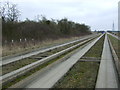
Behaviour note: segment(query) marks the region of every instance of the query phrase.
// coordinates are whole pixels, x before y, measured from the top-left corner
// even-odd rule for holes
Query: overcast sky
[[[27,18],[34,20],[36,15],[42,15],[46,16],[47,19],[52,19],[50,18],[57,19],[61,19],[65,17],[72,21],[80,23],[84,23],[90,26],[91,28],[91,30],[105,30],[112,29],[113,20],[114,22],[116,31],[118,28],[118,1],[120,0],[0,0],[1,1],[3,2],[7,1],[11,2],[15,4],[17,4],[18,8],[21,12],[21,14],[20,19],[25,20]]]

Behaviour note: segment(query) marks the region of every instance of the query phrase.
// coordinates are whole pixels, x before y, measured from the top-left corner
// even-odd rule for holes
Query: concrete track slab
[[[110,50],[110,47],[108,41],[107,36],[106,34],[105,38],[103,50],[102,57],[100,65],[99,74],[98,72],[98,77],[96,85],[96,88],[118,88],[117,82],[116,73],[113,61],[112,54]]]

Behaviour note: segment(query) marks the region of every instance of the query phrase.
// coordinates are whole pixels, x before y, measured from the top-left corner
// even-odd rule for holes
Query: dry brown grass
[[[79,38],[81,37],[72,37],[70,38],[64,38],[55,40],[49,39],[46,40],[41,42],[36,42],[35,46],[34,43],[30,42],[25,45],[23,44],[16,43],[13,45],[6,46],[8,45],[4,46],[3,47],[2,56],[5,57],[3,56],[8,56],[16,54],[19,54],[24,52],[25,53],[29,52],[33,50],[39,49],[40,48],[44,48],[59,44],[74,40],[78,39]]]

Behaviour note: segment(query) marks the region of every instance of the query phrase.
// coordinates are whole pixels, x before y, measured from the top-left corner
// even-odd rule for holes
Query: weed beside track
[[[97,74],[98,74],[99,64],[101,63],[87,60],[87,62],[85,61],[81,61],[81,59],[66,73],[67,74],[52,87],[55,88],[90,88],[94,89],[96,84]],[[82,58],[83,59],[85,57],[95,57],[97,59],[101,57],[102,53],[103,46],[104,42],[105,35],[89,50]]]

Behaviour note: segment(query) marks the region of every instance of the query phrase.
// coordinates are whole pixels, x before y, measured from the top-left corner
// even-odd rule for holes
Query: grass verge
[[[36,50],[42,48],[46,48],[51,46],[60,44],[75,40],[81,38],[79,37],[71,37],[69,38],[62,38],[54,40],[50,39],[48,39],[44,41],[40,42],[36,42],[36,44],[32,43],[34,42],[29,43],[31,42],[26,43],[26,45],[23,44],[25,43],[20,43],[22,44],[18,43],[14,44],[13,46],[7,45],[2,46],[2,50],[3,48],[2,53],[2,57],[10,56],[15,55],[23,54],[23,52],[26,53]]]
[[[13,62],[9,64],[3,65],[2,68],[2,75],[6,74],[13,71],[25,66],[34,62],[38,60],[33,59],[25,58],[27,59],[18,60],[20,61]]]
[[[120,61],[120,40],[119,40],[114,37],[110,35],[108,35],[109,38],[111,42],[116,53]]]
[[[95,86],[97,75],[98,70],[99,66],[99,63],[95,62],[77,62],[72,68],[65,76],[66,77],[64,77],[52,88],[94,88]]]
[[[91,57],[100,58],[102,54],[103,47],[105,35],[91,48],[83,57]]]

